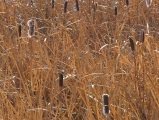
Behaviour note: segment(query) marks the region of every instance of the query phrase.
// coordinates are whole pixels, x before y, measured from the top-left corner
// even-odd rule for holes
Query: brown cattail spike
[[[33,5],[34,1],[35,0],[30,0],[30,4]]]
[[[79,11],[79,5],[78,0],[76,0],[76,10]]]
[[[68,0],[65,0],[64,9],[64,13],[66,13],[67,9]]]
[[[152,0],[146,0],[146,5],[147,7],[151,6]]]
[[[62,87],[63,85],[63,74],[61,72],[59,75],[59,86]]]
[[[21,30],[22,28],[20,23],[18,26],[18,29],[19,37],[21,37]]]
[[[108,103],[109,95],[107,94],[103,94],[103,102],[104,100],[103,112],[106,116],[107,115],[110,113],[109,106],[109,101]]]
[[[117,6],[115,6],[114,9],[114,14],[117,15]]]
[[[95,4],[94,0],[92,2],[92,11],[95,12],[96,11]]]
[[[30,38],[34,35],[35,30],[34,23],[34,19],[33,21],[32,19],[28,21],[27,24],[29,26],[28,35]]]
[[[142,28],[141,33],[141,42],[144,43],[145,36],[145,32]]]
[[[51,7],[54,8],[55,1],[53,0],[51,0]]]
[[[114,9],[115,15],[117,15],[117,6],[115,6]]]
[[[126,0],[126,4],[128,7],[129,3],[129,0]]]
[[[131,37],[129,37],[130,45],[133,52],[135,51],[134,41],[133,41]]]

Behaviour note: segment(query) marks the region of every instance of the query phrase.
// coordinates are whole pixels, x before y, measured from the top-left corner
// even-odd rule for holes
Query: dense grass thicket
[[[53,1],[47,0],[1,0],[0,3],[0,119],[3,120],[91,120],[159,120],[159,1],[155,0],[149,5],[148,0],[83,0],[68,0],[70,1],[60,0]],[[103,105],[108,102],[110,113],[104,114],[103,109]],[[103,94],[109,94],[108,100],[104,103]]]

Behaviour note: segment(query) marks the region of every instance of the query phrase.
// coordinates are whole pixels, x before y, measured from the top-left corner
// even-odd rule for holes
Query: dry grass
[[[130,0],[128,7],[125,0],[118,0],[117,7],[117,15],[114,15],[114,7],[115,3],[110,0],[103,2],[103,0],[96,0],[93,6],[91,0],[79,1],[79,11],[76,11],[76,0],[68,0],[66,13],[64,13],[64,0],[56,0],[53,10],[49,0],[47,5],[45,0],[37,0],[31,5],[28,0],[21,0],[21,3],[17,0],[6,2],[0,0],[0,8],[0,119],[5,120],[49,120],[53,119],[60,120],[123,120],[157,120],[159,116],[159,43],[158,39],[159,1],[153,0],[151,6],[147,8],[144,0]],[[109,94],[109,103],[110,113],[107,117],[103,113],[103,101],[102,94]],[[35,33],[31,38],[27,37],[29,28],[27,24],[29,19],[34,19]],[[131,51],[129,40],[130,35],[135,45],[135,51]],[[143,44],[140,34],[141,30],[145,30],[145,39]],[[63,75],[63,84],[59,85],[59,74]],[[94,10],[92,12],[92,6]],[[22,27],[19,27],[20,23]]]

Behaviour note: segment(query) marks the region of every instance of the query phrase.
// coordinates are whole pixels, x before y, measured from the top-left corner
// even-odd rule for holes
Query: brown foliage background
[[[66,13],[64,13],[64,0],[56,0],[54,9],[51,6],[50,1],[41,0],[37,0],[31,5],[29,0],[17,0],[4,2],[0,0],[0,9],[0,119],[7,120],[20,120],[24,119],[29,120],[49,120],[53,119],[60,120],[102,120],[106,119],[111,120],[157,120],[159,117],[159,42],[158,28],[159,13],[159,1],[153,0],[151,6],[147,8],[144,0],[129,0],[130,4],[126,6],[126,0],[119,0],[115,3],[110,0],[105,1],[101,0],[96,0],[97,4],[93,5],[91,0],[79,1],[79,12],[76,11],[75,0],[69,0]],[[103,113],[103,105],[102,94],[109,94],[109,103],[110,113],[107,117]],[[28,30],[27,21],[33,18],[35,25],[35,35],[30,38],[28,36]],[[63,88],[59,87],[58,76],[62,72],[64,76],[64,83]],[[131,51],[129,40],[129,35],[133,39],[135,46],[135,52]],[[143,28],[145,31],[145,39],[142,44],[140,33]],[[18,27],[20,23],[22,25],[21,38],[18,34]],[[117,9],[117,15],[114,15],[114,7],[116,3]],[[92,6],[96,8],[92,12]]]

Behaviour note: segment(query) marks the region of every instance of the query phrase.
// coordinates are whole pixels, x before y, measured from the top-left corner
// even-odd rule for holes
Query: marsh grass
[[[144,0],[138,4],[138,0],[129,1],[129,5],[127,7],[125,0],[118,1],[118,8],[117,15],[114,15],[114,7],[115,3],[110,0],[104,2],[101,0],[93,1],[99,3],[92,15],[92,1],[78,1],[80,8],[77,15],[76,5],[76,1],[69,0],[66,11],[64,7],[65,1],[59,0],[54,2],[54,9],[52,9],[52,3],[40,0],[34,0],[31,6],[29,1],[10,1],[0,2],[0,79],[0,119],[6,120],[15,119],[20,120],[24,119],[29,120],[49,120],[53,119],[64,120],[83,120],[102,120],[106,119],[125,120],[155,120],[159,118],[159,65],[159,56],[158,27],[157,29],[159,15],[158,12],[159,2],[155,1],[147,8]],[[110,112],[107,118],[103,113],[103,102],[102,95],[106,93],[109,94],[109,106]],[[35,35],[29,39],[28,35],[28,30],[27,21],[34,18],[35,24]],[[132,52],[129,41],[128,36],[131,36],[136,50]],[[59,87],[59,73],[63,71],[62,83]],[[145,30],[144,35],[144,43],[142,35],[142,42],[141,43],[141,30]],[[21,31],[18,26],[19,22],[21,25]]]

